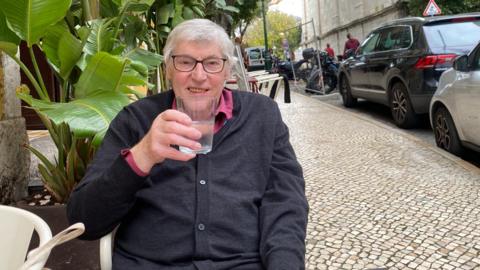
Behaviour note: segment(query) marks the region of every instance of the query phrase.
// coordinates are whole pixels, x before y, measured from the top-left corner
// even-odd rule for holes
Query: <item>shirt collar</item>
[[[221,95],[219,105],[217,109],[216,115],[220,114],[218,113],[222,113],[225,115],[225,119],[227,120],[233,117],[233,98],[232,93],[231,91],[224,88]]]
[[[224,88],[222,91],[222,95],[220,97],[219,106],[218,104],[217,110],[215,115],[217,116],[221,114],[225,115],[225,119],[227,120],[233,117],[233,96],[231,90],[229,90]],[[172,104],[172,109],[176,109],[176,102],[175,97]]]

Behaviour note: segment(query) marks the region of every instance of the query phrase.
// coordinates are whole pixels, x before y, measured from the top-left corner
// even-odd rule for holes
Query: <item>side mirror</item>
[[[463,55],[456,58],[453,63],[453,68],[458,71],[464,72],[468,72],[469,71],[468,62],[468,55]]]

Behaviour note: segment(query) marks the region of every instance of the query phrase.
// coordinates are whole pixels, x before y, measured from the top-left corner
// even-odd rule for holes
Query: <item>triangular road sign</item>
[[[439,15],[441,14],[441,10],[437,4],[436,4],[434,0],[430,0],[426,8],[423,13],[423,16],[430,16]]]

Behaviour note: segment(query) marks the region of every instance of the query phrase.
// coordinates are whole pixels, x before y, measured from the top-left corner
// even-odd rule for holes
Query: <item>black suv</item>
[[[369,34],[353,56],[342,62],[339,72],[339,90],[345,107],[355,106],[358,97],[389,106],[395,123],[402,128],[411,128],[417,124],[418,114],[428,113],[429,105],[432,96],[437,88],[439,78],[442,72],[451,66],[456,55],[468,53],[477,43],[480,39],[480,13],[430,17],[410,17],[391,21],[374,30]]]

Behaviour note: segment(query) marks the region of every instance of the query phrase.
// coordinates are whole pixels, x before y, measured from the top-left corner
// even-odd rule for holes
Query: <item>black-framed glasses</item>
[[[201,62],[203,68],[205,72],[210,73],[218,73],[222,71],[224,67],[225,63],[227,59],[223,58],[213,57],[206,58],[202,60],[197,60],[192,57],[184,55],[172,55],[173,63],[175,69],[182,72],[189,72],[195,69],[196,65]]]

